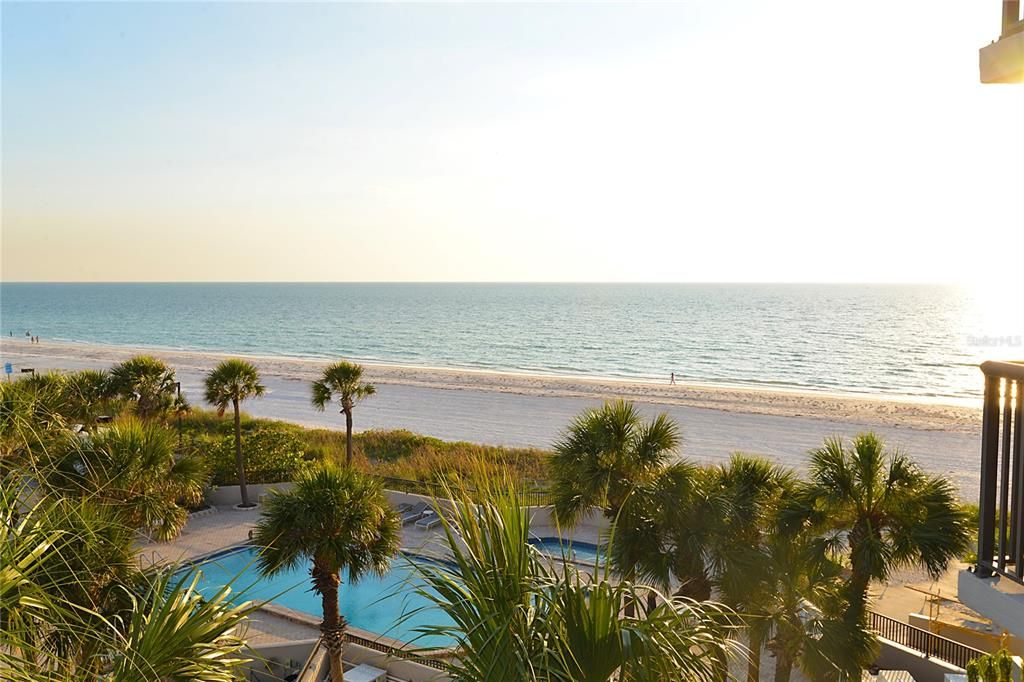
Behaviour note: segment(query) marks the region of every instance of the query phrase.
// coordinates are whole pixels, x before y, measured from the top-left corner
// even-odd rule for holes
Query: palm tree
[[[420,627],[422,634],[441,635],[456,640],[456,655],[446,671],[459,682],[513,682],[541,680],[600,682],[615,680],[685,680],[708,681],[724,679],[724,671],[733,647],[729,612],[716,606],[662,595],[657,606],[638,615],[622,615],[623,605],[638,602],[652,587],[609,579],[607,571],[580,572],[568,558],[551,560],[529,544],[531,514],[521,506],[514,482],[499,479],[475,484],[473,493],[445,484],[445,496],[453,500],[451,516],[442,515],[446,549],[453,563],[415,562],[411,564],[425,584],[416,591],[450,618],[451,624]]]
[[[162,361],[150,356],[136,356],[111,368],[109,375],[108,395],[134,403],[136,412],[139,417],[145,419],[172,413],[179,413],[187,407],[180,396],[180,385],[175,378],[174,370],[170,368]]]
[[[260,604],[238,604],[229,586],[201,597],[195,587],[195,571],[173,580],[174,568],[153,578],[141,575],[132,547],[134,529],[118,522],[107,507],[95,505],[90,499],[65,498],[35,486],[39,473],[30,469],[6,470],[0,496],[0,670],[13,682],[109,680],[115,682],[186,679],[213,682],[241,679],[242,666],[250,660],[241,655],[245,643],[235,634],[242,620]]]
[[[353,422],[353,407],[361,400],[376,393],[375,386],[362,382],[363,367],[357,364],[342,361],[330,365],[324,369],[321,379],[312,383],[312,402],[317,411],[323,411],[336,398],[341,407],[340,412],[345,415],[346,427],[346,464],[351,467],[353,456],[353,442],[352,438]]]
[[[379,482],[350,468],[341,468],[327,462],[300,475],[293,490],[273,494],[254,532],[254,544],[264,548],[258,561],[261,573],[270,576],[310,561],[313,590],[321,596],[323,612],[322,634],[329,656],[333,682],[343,682],[342,653],[346,624],[339,611],[339,587],[343,571],[350,583],[355,583],[368,573],[385,574],[398,551],[400,542],[400,522],[395,511],[388,502]]]
[[[561,524],[574,525],[594,506],[601,507],[608,518],[615,518],[636,486],[653,480],[666,465],[680,442],[677,425],[663,413],[647,424],[633,404],[620,400],[605,403],[602,408],[588,411],[577,417],[557,444],[551,462],[554,496],[554,513]]]
[[[884,581],[891,571],[903,567],[923,565],[934,579],[938,579],[952,561],[968,549],[970,531],[966,512],[958,502],[953,485],[946,478],[928,475],[899,451],[887,451],[881,438],[871,433],[857,435],[848,448],[839,438],[825,440],[824,446],[811,454],[810,480],[783,512],[784,524],[791,532],[808,526],[825,534],[820,540],[822,547],[846,547],[851,573],[847,586],[851,609],[850,618],[859,621],[864,618],[870,581]]]
[[[157,423],[124,418],[86,439],[71,435],[66,436],[53,454],[53,468],[47,472],[45,481],[51,489],[65,495],[87,497],[98,503],[110,505],[130,527],[145,529],[161,541],[171,540],[179,534],[187,519],[187,506],[201,502],[207,476],[203,463],[195,455],[176,456],[174,436],[168,429]]]
[[[716,569],[715,581],[724,603],[740,612],[753,617],[748,625],[749,646],[751,653],[748,668],[748,682],[757,682],[760,677],[760,659],[766,636],[765,618],[758,606],[770,596],[777,594],[776,586],[769,584],[765,570],[769,553],[768,541],[775,528],[778,508],[785,497],[792,492],[795,482],[793,473],[764,459],[735,453],[728,463],[715,468],[712,477],[725,499],[724,513],[717,521],[713,561]]]
[[[680,583],[677,593],[699,600],[710,599],[714,575],[717,570],[716,550],[721,544],[723,536],[723,520],[729,516],[729,500],[720,486],[714,471],[707,470],[682,461],[665,468],[657,480],[657,489],[664,515],[658,520],[665,538],[666,550],[671,571]]]
[[[241,442],[240,403],[251,397],[262,397],[266,389],[260,382],[259,372],[251,363],[238,359],[228,359],[217,365],[205,378],[205,400],[216,407],[218,416],[223,416],[229,404],[233,405],[236,466],[243,508],[252,507],[248,495],[245,470],[245,463]]]
[[[131,606],[121,633],[117,634],[115,650],[106,652],[112,682],[127,682],[137,680],[192,680],[204,682],[222,682],[245,679],[245,666],[252,660],[245,656],[247,644],[242,635],[247,617],[261,606],[259,602],[247,601],[239,604],[230,584],[220,587],[215,594],[201,594],[198,589],[199,573],[194,569],[178,577],[171,571],[162,571],[152,578],[143,580],[143,589],[131,596]]]
[[[758,570],[749,574],[752,585],[746,592],[752,660],[747,679],[754,673],[754,658],[759,663],[762,645],[773,653],[775,660],[774,682],[789,682],[794,667],[798,667],[812,680],[856,679],[876,657],[876,640],[863,621],[852,618],[842,578],[842,565],[821,553],[817,535],[806,530],[795,535],[773,532],[765,537],[759,555]]]

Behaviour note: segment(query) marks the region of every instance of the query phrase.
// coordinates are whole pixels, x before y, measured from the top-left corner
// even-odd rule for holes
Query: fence
[[[403,493],[421,494],[436,497],[446,497],[445,487],[437,483],[388,477],[379,477],[383,484],[388,489]],[[547,490],[538,489],[519,493],[522,506],[542,506],[550,504],[551,496]],[[472,496],[477,492],[472,488],[467,488],[466,491]]]
[[[903,646],[921,653],[928,657],[935,658],[965,670],[969,661],[985,656],[984,652],[955,641],[875,612],[870,612],[870,628],[882,637]]]

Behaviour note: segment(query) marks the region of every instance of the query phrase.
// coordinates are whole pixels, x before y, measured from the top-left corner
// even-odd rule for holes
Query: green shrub
[[[242,446],[248,483],[255,484],[291,481],[309,459],[300,441],[295,435],[277,427],[261,425],[242,435]],[[212,473],[214,485],[238,485],[236,466],[234,436],[229,434],[220,436],[202,436],[197,443],[201,451],[205,452]]]
[[[1012,676],[1013,662],[1009,654],[1004,648],[997,652],[969,662],[966,668],[968,682],[1012,682]]]
[[[545,487],[547,452],[539,449],[491,446],[459,441],[452,442],[397,429],[365,431],[354,435],[354,465],[361,470],[381,476],[429,482],[460,477],[471,471],[478,476],[481,467],[512,476],[527,489]],[[287,481],[294,475],[296,462],[325,460],[339,462],[345,461],[345,433],[340,430],[307,427],[275,420],[252,417],[243,413],[241,419],[243,450],[246,454],[246,467],[249,483]],[[217,417],[214,411],[195,409],[183,419],[184,438],[209,452],[215,485],[236,485],[232,419]],[[261,461],[268,465],[261,471]]]

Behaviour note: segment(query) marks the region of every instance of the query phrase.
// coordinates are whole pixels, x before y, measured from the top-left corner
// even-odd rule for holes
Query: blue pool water
[[[420,647],[441,647],[453,645],[451,639],[435,636],[421,636],[416,631],[417,626],[447,624],[451,622],[443,612],[431,606],[427,600],[413,591],[413,586],[422,584],[409,562],[426,560],[403,555],[393,561],[391,570],[383,579],[370,574],[354,585],[347,582],[347,576],[343,576],[339,595],[342,614],[353,627],[408,642]],[[268,579],[260,576],[255,565],[256,549],[245,547],[223,554],[197,564],[202,573],[199,585],[201,593],[212,594],[223,585],[238,577],[232,585],[234,594],[244,591],[240,599],[265,600],[318,617],[322,615],[321,598],[312,592],[308,566],[303,566]],[[417,609],[424,609],[404,618]]]
[[[531,544],[546,554],[558,558],[565,556],[579,563],[592,565],[600,558],[603,562],[603,549],[593,544],[584,542],[571,542],[557,538],[547,537],[531,540]]]

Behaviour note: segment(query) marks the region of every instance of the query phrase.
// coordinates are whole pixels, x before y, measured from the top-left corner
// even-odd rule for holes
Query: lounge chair
[[[428,503],[424,502],[420,502],[414,505],[413,505],[403,512],[400,512],[400,518],[403,526],[418,521],[429,509]]]
[[[420,519],[416,521],[415,526],[418,528],[426,530],[430,530],[439,525],[440,525],[442,520],[439,514],[433,511],[426,511]]]
[[[413,505],[410,503],[404,502],[397,505],[396,510],[400,515],[411,509]]]

